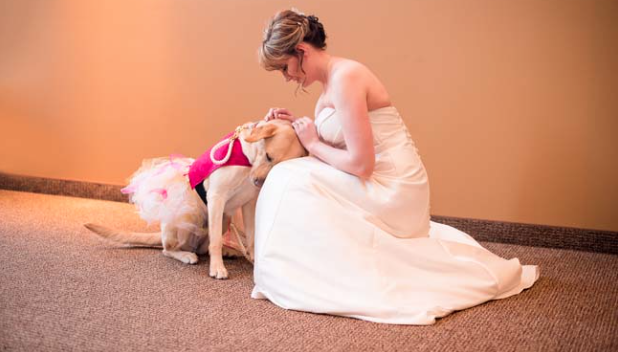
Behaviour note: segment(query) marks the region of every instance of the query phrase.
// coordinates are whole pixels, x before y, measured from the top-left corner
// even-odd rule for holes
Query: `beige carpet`
[[[448,316],[432,326],[401,326],[378,324],[351,319],[283,310],[266,301],[252,300],[249,296],[252,286],[252,266],[240,259],[226,261],[231,277],[228,281],[215,281],[207,276],[207,256],[197,266],[188,266],[163,256],[159,250],[118,248],[100,241],[81,225],[88,221],[135,230],[146,229],[130,204],[114,202],[0,190],[0,351],[108,350],[113,351],[206,351],[234,350],[257,351],[613,351],[618,350],[618,255],[487,243],[486,247],[504,257],[518,257],[524,263],[541,265],[541,278],[533,288],[509,299],[491,302]]]

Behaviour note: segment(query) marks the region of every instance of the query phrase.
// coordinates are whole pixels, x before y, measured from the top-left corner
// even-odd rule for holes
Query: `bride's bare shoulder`
[[[365,65],[357,61],[349,59],[340,59],[340,61],[334,63],[333,70],[333,82],[335,86],[353,87],[366,93],[367,105],[370,110],[381,107],[391,105],[390,97],[386,89],[378,77]]]
[[[333,64],[333,68],[332,73],[335,80],[343,79],[356,78],[371,78],[373,74],[368,67],[361,63],[357,61],[351,59],[343,58],[337,58]]]

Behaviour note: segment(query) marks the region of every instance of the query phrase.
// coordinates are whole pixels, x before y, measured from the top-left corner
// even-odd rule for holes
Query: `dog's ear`
[[[277,126],[273,124],[265,124],[265,125],[257,127],[254,128],[249,135],[250,136],[245,137],[245,141],[252,143],[262,139],[270,137],[274,135],[277,128]]]

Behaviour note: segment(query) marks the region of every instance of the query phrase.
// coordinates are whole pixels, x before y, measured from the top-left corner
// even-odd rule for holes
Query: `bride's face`
[[[303,85],[304,88],[308,83],[306,65],[300,61],[302,57],[302,53],[298,56],[289,56],[287,60],[282,65],[281,71],[287,82],[291,80]],[[301,68],[301,63],[303,65],[302,67],[305,71],[305,74]]]

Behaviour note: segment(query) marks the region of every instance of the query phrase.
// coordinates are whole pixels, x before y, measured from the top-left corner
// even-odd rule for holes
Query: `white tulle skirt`
[[[207,207],[191,187],[187,174],[195,159],[179,156],[156,158],[143,160],[141,167],[130,177],[129,184],[120,191],[129,195],[130,202],[134,204],[140,217],[150,225],[164,223],[173,225],[175,229],[182,229],[201,236],[207,236]],[[229,228],[223,235],[223,245],[238,252],[225,252],[229,255],[246,254],[244,242],[246,242],[240,209],[235,214],[231,221],[234,226]],[[232,232],[232,228],[241,230]]]
[[[131,176],[129,183],[121,192],[129,195],[131,203],[135,204],[140,217],[150,224],[157,223],[173,224],[177,227],[196,233],[200,232],[205,219],[204,203],[190,186],[187,176],[188,171],[194,159],[190,158],[173,156],[171,157],[157,158],[144,160],[141,167]]]

